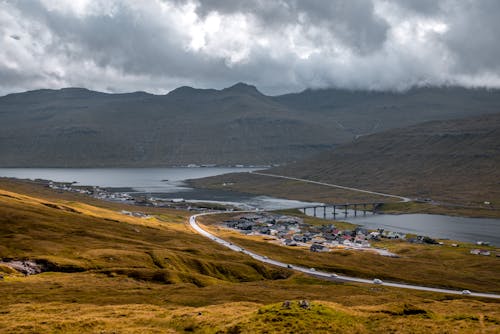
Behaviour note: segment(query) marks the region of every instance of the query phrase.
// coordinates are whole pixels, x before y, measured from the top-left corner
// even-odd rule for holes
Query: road
[[[202,213],[191,216],[189,219],[190,226],[198,233],[230,249],[250,256],[254,259],[261,262],[297,271],[320,278],[339,281],[372,284],[377,285],[374,280],[333,274],[326,272],[318,271],[312,268],[308,268],[292,265],[271,259],[266,256],[260,255],[226,241],[212,234],[200,227],[196,221],[196,218],[205,215],[225,213],[223,212],[209,212],[207,213]],[[392,287],[416,290],[442,293],[458,295],[464,295],[462,291],[429,287],[423,286],[400,283],[388,282],[382,282],[380,285]],[[485,293],[472,292],[466,296],[470,296],[500,299],[500,295]],[[251,211],[234,211],[230,213],[246,213]]]
[[[273,174],[262,173],[260,172],[250,171],[249,173],[257,175],[286,179],[304,182],[314,184],[331,187],[347,190],[365,193],[370,194],[399,199],[403,202],[408,202],[412,200],[406,197],[390,194],[377,192],[361,189],[339,185],[310,180],[291,177]]]

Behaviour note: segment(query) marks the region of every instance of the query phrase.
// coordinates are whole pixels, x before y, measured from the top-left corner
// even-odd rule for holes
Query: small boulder
[[[303,300],[299,301],[299,307],[303,309],[309,309],[310,307],[310,303],[306,300]]]

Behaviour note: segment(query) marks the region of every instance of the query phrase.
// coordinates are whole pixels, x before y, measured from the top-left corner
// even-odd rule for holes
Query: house
[[[263,227],[259,229],[259,233],[268,235],[272,234],[270,232],[271,230],[267,227]]]
[[[304,243],[308,241],[309,240],[308,238],[304,236],[299,234],[294,234],[296,235],[293,235],[292,239],[297,242],[302,242]]]
[[[480,250],[480,251],[479,255],[488,256],[492,255],[491,254],[490,251],[486,250]]]
[[[313,252],[328,252],[329,250],[329,248],[324,246],[320,244],[313,243],[310,248],[310,251]]]
[[[315,236],[311,241],[316,244],[324,244],[322,243],[326,242],[326,239],[325,238],[319,236]]]
[[[368,235],[369,233],[367,229],[366,228],[358,227],[353,231],[357,234],[355,235]]]
[[[477,245],[489,246],[490,244],[490,242],[481,241],[477,241],[476,244]]]
[[[384,236],[389,239],[402,239],[402,240],[406,239],[406,234],[398,232],[394,232],[390,231],[391,232],[387,232]]]
[[[284,243],[285,243],[286,246],[297,246],[297,242],[291,239],[285,239]]]

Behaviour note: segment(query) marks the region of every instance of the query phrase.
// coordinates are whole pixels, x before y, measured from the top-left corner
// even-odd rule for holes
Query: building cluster
[[[144,219],[151,218],[152,218],[152,216],[141,212],[132,212],[124,210],[121,210],[120,213],[128,216],[140,218],[146,218]]]
[[[98,199],[111,201],[128,202],[133,202],[134,198],[127,193],[123,192],[116,192],[108,191],[102,188],[95,186],[74,186],[73,183],[65,183],[55,182],[49,181],[48,186],[52,189],[77,193],[88,195]]]
[[[244,233],[249,234],[267,235],[272,237],[283,245],[308,247],[313,252],[327,252],[334,248],[369,250],[377,251],[380,255],[395,256],[392,253],[371,247],[370,241],[383,238],[400,239],[405,239],[406,235],[395,232],[387,232],[382,230],[374,231],[370,231],[361,227],[357,227],[353,230],[340,230],[334,224],[314,225],[305,224],[302,219],[297,217],[267,213],[262,213],[244,214],[230,220],[224,222],[228,228],[237,229]]]
[[[477,255],[490,256],[491,254],[492,253],[488,250],[482,249],[471,249],[470,252],[470,254]]]
[[[158,207],[162,207],[176,209],[181,209],[191,211],[222,210],[233,209],[233,207],[221,205],[214,203],[194,203],[188,202],[181,198],[175,198],[171,199],[163,198],[156,198],[146,194],[121,192],[98,187],[99,186],[80,186],[73,183],[46,181],[42,182],[52,189],[60,191],[64,191],[83,194],[102,200],[125,203],[143,206]]]

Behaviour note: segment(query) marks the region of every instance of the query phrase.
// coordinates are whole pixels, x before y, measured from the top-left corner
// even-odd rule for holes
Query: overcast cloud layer
[[[0,0],[0,94],[40,88],[57,88],[75,86],[110,92],[124,92],[141,90],[162,94],[183,84],[203,88],[223,88],[240,81],[256,85],[262,91],[269,94],[299,91],[305,88],[340,87],[355,89],[400,90],[416,85],[452,85],[500,87],[500,0],[289,0],[143,0]]]

